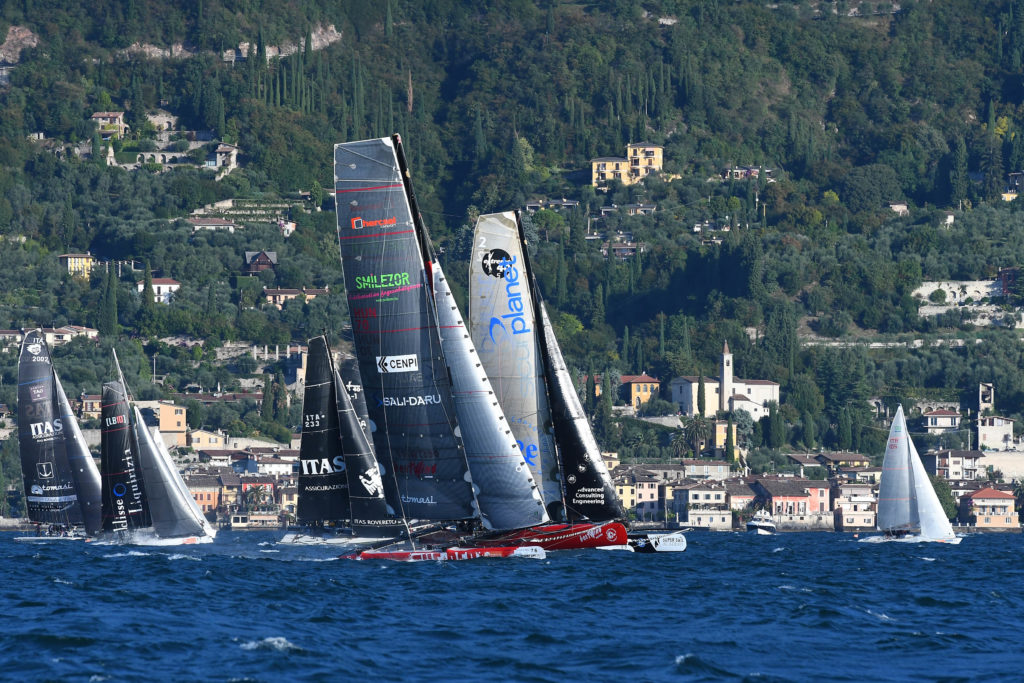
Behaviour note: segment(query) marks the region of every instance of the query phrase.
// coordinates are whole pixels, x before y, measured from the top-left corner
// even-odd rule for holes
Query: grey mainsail
[[[898,406],[892,423],[883,462],[878,498],[877,525],[879,529],[888,531],[915,528],[919,526],[916,501],[912,496],[913,490],[912,480],[910,442],[903,413],[902,406]]]
[[[511,429],[538,485],[549,515],[554,518],[562,517],[562,489],[543,365],[538,340],[536,314],[530,292],[515,213],[507,212],[479,216],[473,240],[474,248],[469,270],[470,305],[468,318],[471,335],[483,367]]]
[[[147,427],[138,408],[132,405],[132,425],[139,454],[154,532],[161,538],[172,538],[196,536],[214,536],[215,532],[202,513],[178,472],[158,431],[154,436]]]
[[[473,342],[465,326],[440,264],[434,264],[434,288],[442,347],[452,380],[454,400],[462,437],[477,493],[483,527],[490,529],[512,529],[532,526],[550,521],[528,465],[500,406],[487,374],[478,358]]]
[[[353,331],[354,344],[367,401],[369,417],[375,425],[373,444],[378,460],[388,463],[398,487],[404,517],[425,520],[452,520],[479,517],[464,447],[456,434],[458,425],[451,393],[451,384],[442,354],[432,293],[432,264],[425,237],[413,221],[412,194],[402,167],[400,141],[397,136],[335,145],[335,187],[339,242]]]
[[[100,472],[87,445],[58,376],[54,370],[54,383],[57,395],[57,404],[65,436],[65,444],[67,456],[75,483],[82,512],[84,527],[87,535],[93,535],[102,529],[101,480]]]

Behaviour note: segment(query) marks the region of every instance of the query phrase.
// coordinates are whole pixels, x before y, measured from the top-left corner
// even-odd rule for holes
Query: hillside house
[[[90,118],[96,125],[102,141],[108,141],[112,139],[123,139],[128,128],[124,117],[126,112],[120,111],[105,111],[93,113]]]
[[[947,409],[938,409],[923,413],[924,427],[929,434],[938,434],[940,433],[959,430],[961,416],[959,412]]]
[[[979,461],[985,456],[980,450],[941,450],[921,454],[921,459],[926,471],[933,476],[937,475],[949,480],[975,480],[984,475],[984,471],[979,467]]]
[[[154,303],[169,304],[173,298],[173,294],[181,288],[181,283],[171,278],[152,278],[151,283],[153,291]],[[145,280],[137,281],[137,291],[142,293],[145,286]]]
[[[84,254],[63,254],[58,256],[58,261],[61,267],[73,277],[88,278],[97,261],[96,257],[87,252]]]
[[[983,416],[978,418],[977,430],[978,434],[978,444],[980,449],[1001,450],[1007,450],[1016,449],[1013,433],[1014,419],[997,416]]]
[[[275,269],[278,262],[278,258],[276,252],[272,251],[245,251],[245,262],[243,268],[243,272],[250,275],[254,275],[266,270]]]
[[[652,143],[641,142],[627,144],[626,157],[599,157],[591,161],[591,184],[596,187],[604,185],[613,180],[617,180],[628,186],[639,182],[652,173],[660,173],[663,168],[663,147]]]
[[[224,230],[232,234],[237,226],[235,222],[221,218],[211,217],[196,216],[188,219],[188,221],[192,226],[193,233],[202,230],[213,230],[211,231]]]

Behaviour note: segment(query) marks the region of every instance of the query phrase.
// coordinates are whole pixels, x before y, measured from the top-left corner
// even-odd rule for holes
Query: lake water
[[[692,532],[685,553],[648,555],[591,550],[548,553],[547,558],[409,564],[336,560],[327,548],[291,548],[274,545],[276,534],[222,531],[213,545],[181,548],[124,548],[67,542],[38,545],[13,542],[14,534],[0,533],[0,678],[11,680],[336,680],[721,681],[1017,681],[1024,678],[1021,626],[1024,621],[1024,573],[1021,535],[975,535],[956,546],[858,543],[848,534],[816,533],[758,536],[742,533]]]

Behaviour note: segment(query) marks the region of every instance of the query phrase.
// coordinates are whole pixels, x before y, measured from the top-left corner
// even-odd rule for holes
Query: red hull
[[[454,547],[443,550],[367,550],[356,555],[344,556],[354,559],[367,560],[382,559],[407,562],[418,561],[461,560],[491,558],[506,558],[515,556],[535,558],[539,559],[543,557],[543,549],[539,552],[524,552],[524,550],[533,550],[516,546],[508,547]]]
[[[530,546],[539,547],[545,550],[565,550],[625,545],[627,541],[627,532],[623,524],[616,522],[590,523],[583,522],[559,523],[545,524],[483,538],[477,538],[472,541],[474,545],[487,547],[496,546]]]

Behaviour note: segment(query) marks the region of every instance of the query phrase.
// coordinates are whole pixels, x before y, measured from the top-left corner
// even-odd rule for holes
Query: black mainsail
[[[125,386],[119,381],[104,383],[102,391],[101,412],[102,418],[101,451],[103,530],[110,532],[130,532],[153,525],[149,508],[146,501],[141,464],[138,457],[139,446],[129,416],[129,408]]]
[[[456,433],[457,423],[448,371],[443,358],[432,294],[431,260],[414,221],[406,182],[399,164],[399,141],[397,136],[335,145],[335,184],[338,233],[356,354],[366,395],[369,417],[376,426],[373,436],[375,452],[397,481],[402,514],[405,518],[436,521],[478,518],[479,513],[464,447]]]
[[[19,359],[18,400],[19,445],[28,517],[32,522],[70,526],[82,524],[90,536],[101,528],[100,484],[99,472],[82,436],[58,377],[53,367],[49,351],[41,330],[37,329],[25,333]]]
[[[342,451],[337,407],[335,375],[326,339],[321,336],[309,340],[303,404],[303,418],[299,456],[300,470],[298,478],[296,515],[299,523],[307,525],[317,525],[327,522],[347,521],[350,515],[349,488],[345,459]]]

